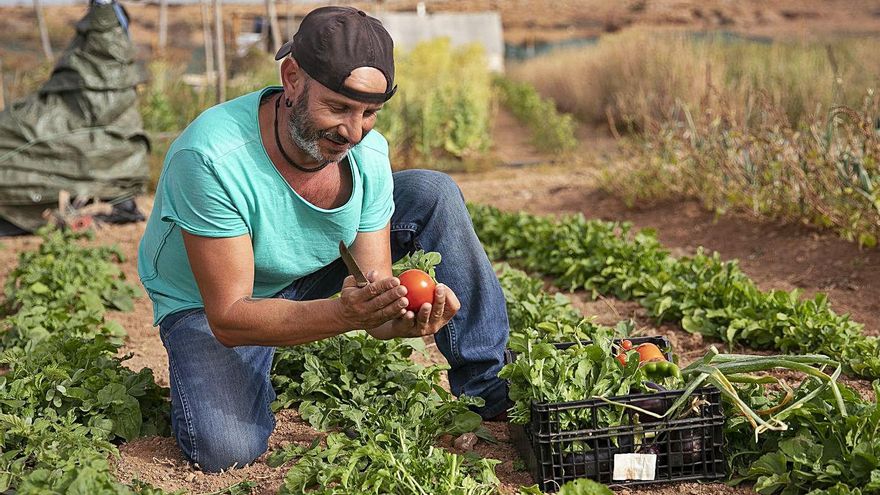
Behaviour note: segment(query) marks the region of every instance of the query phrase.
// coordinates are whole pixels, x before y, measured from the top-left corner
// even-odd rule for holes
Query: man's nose
[[[353,144],[359,143],[363,134],[363,120],[362,116],[355,114],[346,120],[339,128],[339,134]]]

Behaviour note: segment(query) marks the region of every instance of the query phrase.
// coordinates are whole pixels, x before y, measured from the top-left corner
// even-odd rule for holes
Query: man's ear
[[[280,79],[285,93],[289,98],[293,99],[293,95],[297,95],[302,89],[304,82],[304,73],[296,61],[296,60],[288,56],[283,59],[280,69]]]

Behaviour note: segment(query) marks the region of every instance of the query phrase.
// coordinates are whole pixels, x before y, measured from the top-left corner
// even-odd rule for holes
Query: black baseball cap
[[[290,54],[308,75],[333,91],[364,103],[383,103],[392,97],[397,89],[394,79],[393,41],[379,20],[369,16],[363,11],[350,7],[331,6],[315,9],[305,16],[293,38],[282,46],[274,57],[277,61]],[[346,78],[358,67],[372,67],[382,71],[388,84],[384,93],[370,93],[354,90],[344,85]]]

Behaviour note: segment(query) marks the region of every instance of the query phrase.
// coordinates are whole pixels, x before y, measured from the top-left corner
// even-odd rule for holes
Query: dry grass
[[[693,108],[700,103],[711,87],[723,93],[725,98],[742,103],[757,90],[765,92],[773,103],[784,108],[789,119],[796,121],[820,108],[828,109],[833,102],[858,106],[867,88],[876,86],[880,68],[880,61],[873,55],[880,46],[880,40],[839,40],[828,43],[788,42],[762,43],[726,39],[717,34],[703,37],[678,32],[632,29],[619,34],[604,37],[593,47],[562,51],[521,64],[511,69],[511,78],[531,82],[544,95],[553,98],[561,111],[572,113],[586,123],[604,123],[611,117],[620,128],[644,129],[653,121],[663,122],[679,116],[681,102]]]
[[[805,223],[835,230],[844,238],[873,248],[880,237],[880,137],[874,128],[874,119],[880,109],[880,99],[868,93],[859,109],[839,107],[807,117],[797,124],[792,124],[783,108],[772,103],[771,97],[759,93],[751,102],[751,111],[746,112],[715,96],[707,97],[697,111],[684,108],[685,122],[672,120],[653,126],[649,131],[625,140],[625,159],[608,168],[603,175],[603,185],[631,204],[682,196],[698,198],[708,208],[721,213],[729,209],[752,211],[755,215]]]
[[[679,33],[632,31],[604,39],[593,48],[564,52],[518,66],[514,76],[533,82],[544,95],[554,97],[559,107],[590,123],[606,122],[626,137],[625,159],[611,164],[604,174],[604,186],[631,203],[692,196],[717,213],[732,209],[750,211],[759,216],[802,222],[835,230],[843,237],[871,247],[880,239],[880,140],[874,126],[880,104],[875,94],[880,74],[880,60],[870,55],[880,48],[880,41],[849,39],[807,43],[793,42],[760,43],[714,37],[701,39]]]

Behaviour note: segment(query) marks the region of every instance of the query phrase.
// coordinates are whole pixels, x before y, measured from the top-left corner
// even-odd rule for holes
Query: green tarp
[[[129,198],[144,191],[148,180],[149,141],[143,130],[135,86],[142,81],[141,72],[134,63],[134,46],[127,31],[128,21],[123,9],[117,3],[91,4],[87,14],[76,24],[76,36],[58,61],[49,80],[35,93],[0,112],[0,218],[24,230],[32,231],[44,224],[43,211],[57,206],[59,192],[66,189],[72,197],[88,197],[114,202]]]

